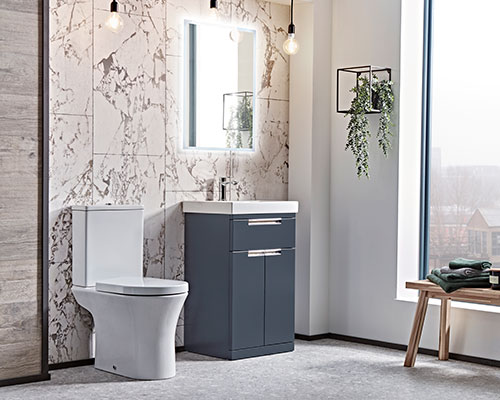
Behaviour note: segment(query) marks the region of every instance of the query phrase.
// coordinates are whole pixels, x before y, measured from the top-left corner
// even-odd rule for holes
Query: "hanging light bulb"
[[[120,32],[123,28],[123,20],[119,14],[118,13],[118,4],[116,0],[113,0],[110,5],[110,14],[106,20],[105,25],[109,30],[115,33],[116,33]]]
[[[293,33],[288,35],[288,39],[284,42],[283,47],[284,50],[286,54],[290,55],[294,55],[298,52],[300,47],[298,42],[295,38]]]
[[[295,26],[293,23],[293,0],[291,0],[291,10],[290,14],[291,18],[290,20],[290,24],[288,27],[288,39],[284,42],[283,47],[285,53],[289,55],[293,55],[297,53],[298,52],[300,47],[296,39],[295,38]]]
[[[213,9],[217,9],[217,0],[210,0],[210,8]]]

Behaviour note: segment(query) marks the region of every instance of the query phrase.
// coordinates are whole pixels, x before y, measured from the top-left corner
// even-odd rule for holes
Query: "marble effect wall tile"
[[[287,200],[288,194],[288,101],[264,100],[257,101],[259,108],[256,145],[255,153],[241,153],[233,154],[232,161],[232,176],[237,182],[235,193],[236,199],[241,200],[255,199],[264,200]]]
[[[90,358],[90,347],[92,331],[92,318],[90,314],[76,302],[71,291],[72,281],[71,262],[50,262],[49,268],[49,363],[57,363]]]
[[[166,46],[166,54],[172,56],[182,56],[184,45],[184,38],[185,20],[189,20],[196,16],[201,15],[201,2],[198,0],[167,0],[166,8],[167,12]],[[207,6],[209,3],[207,0]]]
[[[49,194],[50,208],[49,213],[50,235],[50,260],[59,262],[66,261],[71,258],[71,213],[68,207],[77,204],[84,204],[91,201],[92,193],[92,143],[90,127],[91,118],[86,116],[56,115],[51,115],[50,124],[49,150],[50,154],[49,179]]]
[[[91,118],[86,116],[62,115],[51,115],[49,145],[50,160],[49,171],[49,224],[50,228],[49,247],[49,344],[50,363],[61,362],[89,358],[88,349],[92,318],[89,313],[78,305],[71,292],[72,280],[72,231],[70,206],[78,204],[90,204],[92,200],[92,159]]]
[[[219,10],[209,10],[208,0],[124,0],[119,2],[125,22],[123,32],[112,34],[101,27],[108,14],[109,0],[51,0],[51,111],[65,115],[54,115],[51,124],[51,192],[50,207],[51,239],[50,282],[50,363],[89,358],[93,317],[76,303],[71,293],[71,204],[145,204],[144,275],[160,278],[184,279],[184,218],[181,207],[182,200],[211,200],[217,197],[217,178],[231,174],[240,184],[232,190],[234,199],[286,199],[288,174],[288,58],[281,49],[285,39],[289,8],[259,0],[219,0]],[[184,19],[196,21],[246,26],[257,31],[257,134],[256,152],[196,151],[183,149],[183,57]],[[178,322],[176,345],[183,345],[184,321],[183,312]]]
[[[185,21],[213,23],[218,23],[231,24],[231,19],[232,3],[228,0],[218,0],[218,9],[209,9],[210,0],[167,0],[167,29],[166,33],[167,47],[167,55],[182,56],[184,47],[184,43]]]
[[[144,204],[144,267],[146,276],[164,278],[165,230],[164,225],[164,206],[165,186],[164,175],[165,165],[163,156],[121,156],[111,155],[105,156],[97,155],[93,157],[95,162],[94,175],[94,203],[99,204],[109,203],[116,204]]]
[[[94,83],[95,87],[94,98],[95,103],[94,128],[95,152],[99,154],[136,154],[161,155],[165,146],[165,43],[164,39],[165,19],[155,18],[124,15],[124,29],[119,33],[113,33],[103,26],[108,13],[101,11],[95,11]]]
[[[257,97],[288,100],[289,96],[289,57],[284,51],[282,46],[287,37],[287,31],[289,23],[289,6],[258,0],[232,0],[232,24],[251,28],[256,31],[256,62],[257,86],[256,91]]]
[[[88,0],[50,0],[50,37],[49,60],[50,84],[50,111],[54,113],[61,113],[83,115],[92,115],[92,2]]]
[[[127,15],[134,15],[145,16],[160,17],[165,18],[165,8],[166,0],[120,0],[118,9],[120,13]],[[110,5],[111,0],[94,0],[94,5],[95,9],[105,11],[109,11]]]

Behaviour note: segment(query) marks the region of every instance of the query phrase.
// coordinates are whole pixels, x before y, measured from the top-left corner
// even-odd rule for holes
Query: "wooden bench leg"
[[[449,360],[449,349],[450,327],[450,317],[451,299],[441,299],[440,316],[440,321],[439,344],[439,349],[438,356],[439,360]]]
[[[429,299],[427,290],[420,290],[419,297],[415,314],[414,319],[413,325],[407,350],[404,365],[406,367],[413,367],[415,363],[417,353],[424,323],[428,302]]]

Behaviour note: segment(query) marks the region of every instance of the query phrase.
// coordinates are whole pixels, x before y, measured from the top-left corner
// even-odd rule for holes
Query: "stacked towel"
[[[459,258],[450,262],[448,267],[444,267],[437,269],[433,269],[430,274],[427,275],[427,279],[439,285],[445,292],[450,293],[458,289],[467,287],[480,288],[490,288],[488,268],[492,265],[487,261],[478,261]]]
[[[451,269],[455,269],[470,268],[475,269],[481,271],[485,269],[490,268],[492,264],[489,261],[485,260],[472,260],[461,258],[457,258],[449,263],[449,268]]]

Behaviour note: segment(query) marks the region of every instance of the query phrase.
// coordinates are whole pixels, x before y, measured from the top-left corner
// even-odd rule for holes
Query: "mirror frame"
[[[183,77],[182,81],[183,111],[182,123],[183,127],[181,132],[182,138],[182,150],[218,151],[256,152],[256,140],[257,134],[256,127],[258,111],[256,107],[257,77],[257,53],[256,49],[257,45],[257,33],[256,29],[230,24],[202,21],[198,21],[190,19],[184,19],[184,37],[182,49],[182,55],[183,59],[182,64]],[[189,129],[190,111],[190,100],[187,94],[189,89],[189,71],[190,67],[188,54],[186,52],[188,48],[189,30],[189,25],[198,25],[219,27],[232,29],[236,28],[241,31],[253,33],[253,95],[252,104],[253,108],[252,123],[252,147],[244,148],[190,146],[189,141],[190,133]]]

